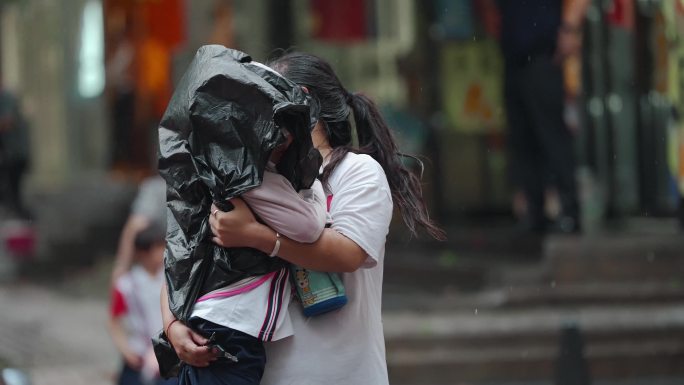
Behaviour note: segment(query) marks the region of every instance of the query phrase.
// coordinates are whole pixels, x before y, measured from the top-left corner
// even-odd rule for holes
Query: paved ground
[[[112,385],[120,361],[106,330],[107,302],[102,286],[86,291],[74,283],[66,286],[48,287],[33,283],[0,284],[0,358],[12,365],[24,369],[30,374],[34,385],[56,385],[71,384]],[[555,328],[567,318],[573,318],[586,326],[605,327],[650,321],[664,324],[684,322],[684,307],[675,305],[661,307],[655,306],[648,310],[653,314],[649,317],[638,316],[645,308],[599,309],[567,309],[553,312],[541,311],[514,312],[504,317],[489,311],[470,312],[463,309],[441,314],[418,314],[408,311],[386,311],[385,327],[388,340],[399,335],[406,335],[407,331],[425,335],[457,334],[466,335],[499,332],[512,329]],[[644,381],[636,380],[604,383],[609,384],[675,384],[667,379],[656,380],[652,378]],[[543,381],[533,385],[547,385]],[[530,323],[531,318],[535,319],[533,327]]]
[[[0,369],[5,363],[24,369],[30,374],[34,385],[108,385],[113,384],[120,362],[106,329],[107,313],[107,279],[111,267],[103,263],[94,267],[72,273],[61,283],[48,282],[0,283]],[[497,309],[502,300],[502,292],[453,293],[449,294],[422,293],[413,297],[386,287],[384,320],[386,336],[389,342],[398,338],[485,336],[500,333],[530,333],[535,331],[556,329],[566,321],[571,320],[589,329],[605,329],[648,326],[668,327],[684,325],[684,304],[680,302],[639,304],[616,306],[574,306]],[[670,385],[682,383],[682,379],[658,378],[606,382],[594,381],[594,385]],[[526,382],[490,383],[478,385],[552,385],[543,382]],[[410,385],[447,385],[418,383]],[[404,359],[402,356],[389,359]],[[443,309],[445,303],[449,309]]]
[[[0,303],[2,307],[0,314],[0,357],[9,364],[26,370],[31,377],[34,385],[49,385],[78,384],[111,385],[120,361],[113,347],[106,328],[107,309],[105,300],[69,296],[53,290],[29,284],[0,285]]]

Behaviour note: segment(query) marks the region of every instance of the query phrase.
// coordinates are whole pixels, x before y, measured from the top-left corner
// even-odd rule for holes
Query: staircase
[[[637,229],[633,231],[612,232],[590,237],[550,237],[544,241],[541,259],[522,262],[506,257],[461,258],[461,262],[446,267],[442,258],[429,255],[387,259],[385,276],[386,288],[384,319],[388,363],[391,383],[397,385],[494,384],[555,384],[553,379],[586,369],[594,384],[628,383],[633,384],[684,383],[684,243],[674,231],[648,232]],[[417,285],[402,289],[394,280],[394,272],[404,259],[423,259],[423,268],[417,272],[439,271],[438,276],[416,278]],[[480,277],[480,287],[461,286],[445,277],[457,279],[465,275]],[[561,337],[570,330],[579,331],[579,337],[569,342]],[[572,346],[579,346],[581,351],[569,360],[567,353]],[[420,281],[428,281],[431,285],[423,286]]]

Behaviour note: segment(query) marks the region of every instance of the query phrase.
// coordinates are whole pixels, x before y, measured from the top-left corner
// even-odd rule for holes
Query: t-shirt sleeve
[[[315,181],[311,188],[297,192],[286,178],[279,174],[266,171],[261,186],[244,193],[243,197],[249,206],[261,220],[274,230],[287,237],[298,242],[307,243],[315,242],[319,237],[324,229],[326,218],[326,204],[325,197],[320,181]]]
[[[391,195],[384,172],[379,164],[367,156],[359,156],[354,163],[340,171],[339,175],[335,175],[336,184],[330,204],[330,213],[332,220],[332,228],[355,242],[368,254],[363,267],[374,267],[382,257],[392,215],[393,205]],[[337,167],[344,167],[343,163]]]
[[[128,310],[125,300],[123,295],[117,287],[113,288],[111,293],[110,310],[110,316],[113,318],[117,318],[122,316],[126,314]]]

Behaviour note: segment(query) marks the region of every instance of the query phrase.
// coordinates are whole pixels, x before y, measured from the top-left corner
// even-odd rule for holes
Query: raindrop
[[[550,287],[553,288],[557,287],[556,286],[556,281],[554,280],[553,279],[550,283]]]
[[[649,252],[647,256],[647,260],[649,263],[653,263],[655,258],[655,256],[654,252]]]
[[[476,316],[478,314],[478,310],[479,309],[475,308],[474,313]]]

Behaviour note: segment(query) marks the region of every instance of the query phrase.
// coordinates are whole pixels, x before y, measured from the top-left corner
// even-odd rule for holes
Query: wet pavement
[[[617,307],[549,308],[496,310],[492,308],[470,309],[463,306],[447,311],[418,312],[409,310],[389,309],[385,311],[384,320],[388,349],[388,363],[395,374],[407,370],[418,375],[437,366],[457,368],[476,365],[497,365],[496,360],[502,356],[515,357],[542,355],[552,361],[557,352],[556,334],[565,320],[573,320],[584,327],[587,332],[614,332],[621,329],[652,327],[659,329],[675,327],[680,331],[684,325],[684,304],[665,304],[661,305],[636,305]],[[0,285],[0,302],[5,310],[0,313],[0,356],[3,361],[27,371],[31,377],[34,385],[79,384],[104,385],[113,383],[120,361],[106,330],[107,312],[106,293],[96,272],[85,272],[87,276],[58,286],[27,282]],[[471,384],[522,385],[550,385],[552,381],[495,381],[451,382],[453,376],[443,373],[444,382],[433,376],[430,380],[398,381],[402,384],[421,385]],[[595,384],[615,385],[619,384],[630,385],[652,384],[665,385],[680,383],[681,379],[649,377],[626,380],[594,381]],[[543,339],[548,344],[528,347],[509,342],[510,349],[502,349],[495,344],[498,338],[508,338],[513,335],[524,340],[526,336],[537,343]],[[680,341],[670,341],[674,344],[668,348],[682,350]],[[91,281],[90,287],[83,282]]]
[[[108,385],[112,384],[120,361],[107,331],[107,305],[104,299],[87,298],[70,296],[50,288],[44,287],[34,284],[15,284],[0,286],[0,300],[3,310],[0,314],[0,356],[7,364],[27,371],[35,385],[55,385],[72,384]]]
[[[606,374],[605,379],[594,378],[593,385],[671,385],[684,383],[684,286],[680,281],[655,276],[649,280],[611,281],[604,279],[586,281],[556,279],[552,265],[539,258],[482,258],[459,253],[410,249],[401,254],[391,249],[385,268],[383,323],[385,328],[390,376],[393,385],[551,385],[561,328],[569,323],[578,325],[586,338],[587,356],[594,372]],[[19,282],[0,282],[0,366],[9,365],[28,371],[34,385],[71,384],[113,385],[121,361],[107,333],[109,258],[101,258],[93,265],[57,273],[43,268],[41,272]],[[679,258],[650,272],[679,276]],[[667,260],[659,253],[654,257],[634,255],[633,261],[647,260],[648,267]],[[621,271],[626,278],[643,267],[635,262],[633,269]],[[626,258],[626,252],[615,254]]]

